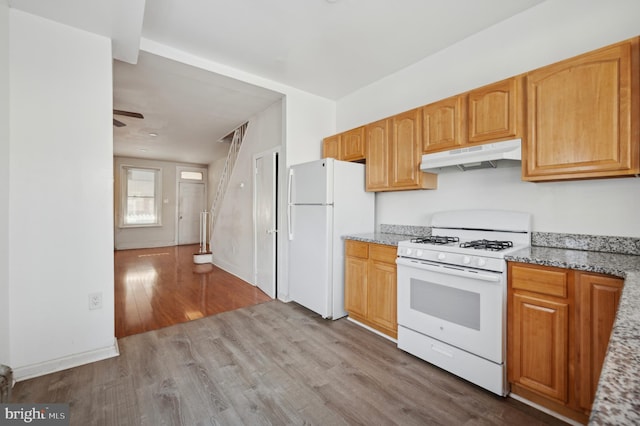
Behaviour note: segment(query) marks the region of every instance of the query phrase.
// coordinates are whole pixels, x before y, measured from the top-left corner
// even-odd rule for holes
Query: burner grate
[[[441,236],[426,236],[424,237],[419,237],[411,239],[411,243],[420,243],[429,244],[442,245],[451,243],[455,243],[459,242],[459,237]]]
[[[476,240],[459,244],[461,248],[470,248],[486,250],[495,251],[500,251],[509,248],[513,247],[513,242],[509,241],[505,241],[489,240],[484,239],[480,240]]]

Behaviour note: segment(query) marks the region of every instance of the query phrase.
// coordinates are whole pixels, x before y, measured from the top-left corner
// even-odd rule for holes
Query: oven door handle
[[[446,275],[452,275],[471,279],[475,279],[490,282],[499,282],[501,279],[501,274],[497,273],[493,273],[473,272],[468,270],[451,267],[439,266],[413,259],[398,257],[395,262],[399,266],[411,267],[416,269],[439,273]]]

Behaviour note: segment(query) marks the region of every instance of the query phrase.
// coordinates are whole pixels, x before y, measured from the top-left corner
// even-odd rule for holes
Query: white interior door
[[[255,155],[254,160],[254,217],[255,223],[254,272],[256,285],[271,298],[275,298],[276,292],[276,272],[277,198],[277,177],[278,155],[277,151]]]
[[[202,183],[180,182],[179,185],[178,208],[178,245],[199,243],[200,229],[200,212],[205,209],[205,185]]]

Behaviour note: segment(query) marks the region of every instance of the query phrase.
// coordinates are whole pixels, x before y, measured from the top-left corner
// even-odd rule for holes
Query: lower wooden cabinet
[[[397,247],[359,241],[347,240],[345,244],[345,307],[350,317],[391,337],[397,338],[397,311],[396,258]]]
[[[532,297],[514,293],[512,306],[514,328],[512,333],[513,349],[512,357],[513,365],[511,380],[538,392],[550,398],[564,403],[568,401],[567,383],[568,377],[568,358],[569,338],[568,334],[569,312],[569,303],[558,302],[537,297]]]
[[[566,416],[582,422],[586,422],[591,409],[623,285],[623,279],[614,277],[559,268],[509,262],[507,363],[508,367],[508,377],[513,392]]]
[[[580,409],[590,412],[607,349],[610,336],[623,286],[622,279],[598,274],[584,273],[579,273],[576,283],[578,289],[577,312],[577,335],[579,343],[579,356],[577,368],[580,382],[576,390]]]

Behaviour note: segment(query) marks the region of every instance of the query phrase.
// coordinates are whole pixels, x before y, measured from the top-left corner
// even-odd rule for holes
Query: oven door
[[[503,363],[505,355],[504,342],[506,306],[506,282],[502,273],[482,271],[398,257],[397,262],[398,324],[410,329],[499,364]]]

